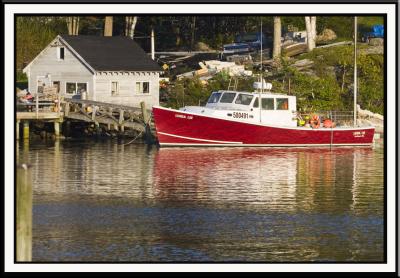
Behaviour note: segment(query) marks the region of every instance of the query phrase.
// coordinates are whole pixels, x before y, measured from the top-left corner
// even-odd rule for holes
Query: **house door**
[[[58,93],[60,92],[60,81],[54,81],[53,83],[53,87],[57,90],[55,90],[57,94]]]

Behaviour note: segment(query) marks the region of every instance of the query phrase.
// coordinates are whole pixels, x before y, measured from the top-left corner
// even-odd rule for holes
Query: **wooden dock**
[[[77,121],[93,123],[97,129],[100,125],[104,125],[110,130],[123,133],[126,128],[134,130],[143,133],[154,133],[154,125],[151,120],[151,110],[148,109],[143,101],[141,104],[141,108],[101,102],[88,100],[74,99],[65,99],[59,103],[51,102],[36,104],[18,104],[17,108],[25,110],[29,109],[31,111],[17,111],[16,120],[17,120],[16,127],[17,133],[16,139],[19,139],[20,124],[23,123],[24,128],[23,133],[23,138],[29,138],[29,121],[41,121],[54,123],[54,132],[56,137],[60,137],[60,124],[71,121]]]

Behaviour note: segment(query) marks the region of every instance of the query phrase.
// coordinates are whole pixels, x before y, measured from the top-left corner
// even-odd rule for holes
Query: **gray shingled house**
[[[34,95],[43,92],[43,88],[53,87],[53,91],[57,91],[66,98],[75,98],[86,95],[86,99],[110,103],[132,106],[139,106],[141,101],[145,101],[148,106],[159,105],[159,75],[162,71],[158,64],[154,61],[132,40],[126,37],[79,36],[59,35],[22,70],[28,76],[28,89]]]

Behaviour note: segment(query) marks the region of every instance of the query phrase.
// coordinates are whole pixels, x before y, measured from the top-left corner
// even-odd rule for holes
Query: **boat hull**
[[[322,128],[316,129],[297,127],[280,127],[218,118],[171,109],[159,107],[153,107],[153,114],[156,128],[157,136],[160,146],[272,146],[339,146],[371,145],[373,143],[374,131],[374,127],[356,128]]]

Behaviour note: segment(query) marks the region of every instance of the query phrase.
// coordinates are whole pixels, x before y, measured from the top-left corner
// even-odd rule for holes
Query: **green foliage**
[[[300,56],[299,59],[309,58],[315,62],[311,73],[301,73],[292,67],[290,60],[282,60],[282,66],[276,71],[270,72],[274,75],[268,81],[273,83],[274,91],[287,93],[290,85],[290,92],[298,96],[298,109],[324,110],[335,109],[352,110],[353,88],[353,46],[339,46],[320,49],[315,49],[311,52]],[[156,49],[160,51],[177,50],[184,49],[189,50],[193,47],[192,43],[203,42],[216,49],[220,49],[223,44],[232,42],[236,34],[259,31],[261,19],[263,23],[263,32],[273,34],[273,16],[186,16],[151,16],[141,15],[137,23],[135,33],[138,37],[148,36],[154,27],[156,38]],[[25,81],[27,77],[22,74],[22,69],[37,55],[59,34],[67,33],[66,17],[40,17],[16,16],[16,60],[17,80]],[[384,64],[382,55],[366,55],[359,52],[358,59],[358,99],[362,108],[369,110],[383,114],[384,78]],[[206,84],[197,78],[180,80],[161,90],[160,94],[166,105],[175,108],[190,105],[204,104],[212,91],[228,88],[230,76],[223,72],[210,79]],[[351,40],[353,36],[354,17],[346,16],[317,16],[317,33],[326,28],[332,29],[336,34],[339,40]],[[79,34],[88,35],[102,35],[104,26],[104,16],[87,16],[80,18],[80,27]],[[383,17],[372,17],[358,16],[359,35],[371,31],[372,25],[385,23]],[[304,16],[282,16],[282,30],[286,30],[288,25],[292,25],[300,30],[305,30]],[[113,35],[124,35],[125,25],[125,16],[114,16]],[[252,91],[252,85],[256,78],[240,78],[237,90]],[[148,52],[150,48],[150,44],[147,38],[135,40]],[[174,76],[179,71],[189,71],[193,69],[184,67],[169,72]],[[366,46],[358,45],[359,49]]]
[[[341,108],[348,110],[352,110],[353,101],[354,65],[354,46],[339,46],[335,47],[320,49],[315,49],[311,52],[301,56],[300,59],[310,59],[314,61],[314,70],[317,76],[321,80],[327,84],[315,84],[314,89],[317,86],[325,86],[325,88],[331,90],[335,98],[333,100],[333,106],[338,105],[336,95],[340,98]],[[365,54],[359,50],[357,57],[358,81],[358,102],[363,109],[367,109],[376,113],[383,114],[384,104],[384,62],[383,55],[377,54]],[[293,83],[304,85],[305,80],[298,79]],[[325,90],[319,97],[324,100]],[[332,79],[333,75],[326,74],[332,70],[335,77]],[[316,104],[321,108],[326,105]],[[361,50],[364,47],[360,46]],[[329,88],[326,86],[330,84]]]
[[[16,19],[16,39],[17,43],[16,48],[16,63],[17,77],[21,76],[20,74],[23,68],[36,56],[59,34],[67,32],[67,26],[64,19],[56,17],[39,17],[17,16]]]
[[[383,56],[375,54],[373,55],[360,55],[358,59],[359,65],[359,102],[365,110],[367,109],[373,112],[383,114],[384,108],[384,80],[383,71],[384,65]]]
[[[204,105],[212,92],[220,90],[227,90],[231,76],[225,72],[220,72],[207,82],[203,82],[198,78],[186,78],[178,80],[169,86],[164,95],[165,99],[165,106],[175,108],[193,105]],[[255,80],[255,78],[251,77],[243,78],[238,78],[238,84],[237,91],[253,91],[252,87]]]

